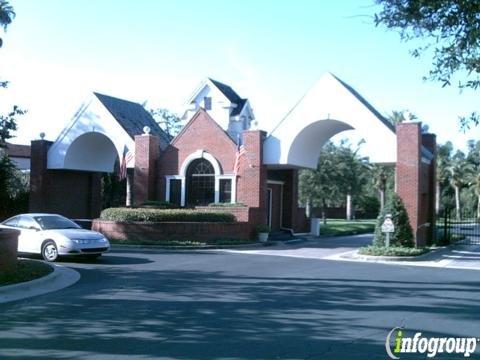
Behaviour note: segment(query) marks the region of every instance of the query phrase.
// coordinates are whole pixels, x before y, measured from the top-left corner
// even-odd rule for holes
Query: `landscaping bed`
[[[17,283],[25,282],[39,278],[47,275],[53,272],[53,267],[43,262],[39,261],[24,259],[18,259],[17,262],[17,272],[10,274],[0,273],[0,286],[16,284]]]
[[[359,249],[358,253],[361,255],[378,256],[391,256],[395,257],[408,256],[417,256],[422,255],[429,252],[430,248],[422,248],[394,247],[396,246],[389,247],[371,246],[367,246]]]
[[[321,223],[320,228],[320,232],[321,236],[336,236],[353,235],[367,233],[373,233],[375,228],[376,220],[354,220],[350,221],[334,219],[328,219],[326,224]]]

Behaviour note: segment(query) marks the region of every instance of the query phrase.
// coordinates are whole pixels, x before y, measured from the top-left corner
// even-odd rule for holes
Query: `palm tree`
[[[12,6],[7,2],[9,1],[1,0],[0,1],[0,26],[5,30],[7,29],[8,25],[10,25],[15,16],[15,13]],[[3,42],[1,38],[0,39],[0,46],[1,48]]]
[[[406,110],[395,110],[390,114],[386,116],[393,125],[407,121],[413,121],[418,119],[418,118],[415,114],[411,113]]]
[[[451,157],[451,153],[453,149],[453,144],[449,141],[445,144],[437,146],[436,171],[436,199],[435,206],[436,214],[439,215],[442,189],[442,185],[449,179],[450,173],[449,167],[452,160]]]
[[[450,185],[454,188],[455,194],[456,219],[460,221],[460,213],[461,209],[460,200],[460,189],[468,183],[469,174],[471,174],[473,169],[471,164],[466,161],[463,155],[464,154],[458,151],[448,169],[450,176]]]
[[[388,174],[387,169],[386,167],[382,165],[374,164],[371,169],[372,169],[374,186],[378,190],[380,199],[380,211],[382,211],[384,207],[385,203],[385,193],[387,185]]]
[[[473,188],[474,192],[477,197],[477,205],[476,216],[479,220],[480,218],[480,166],[476,166],[473,171],[469,174],[468,179],[468,185]]]

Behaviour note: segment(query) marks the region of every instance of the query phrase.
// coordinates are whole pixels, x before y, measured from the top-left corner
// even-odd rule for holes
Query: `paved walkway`
[[[410,260],[404,259],[395,261],[363,256],[358,256],[358,248],[372,243],[373,234],[363,234],[354,236],[322,238],[309,237],[308,241],[286,244],[268,248],[217,250],[222,251],[237,253],[261,255],[295,257],[300,258],[343,261],[382,263],[392,265],[401,265],[450,268],[459,269],[480,270],[480,245],[459,245],[446,247],[437,249],[427,254]]]

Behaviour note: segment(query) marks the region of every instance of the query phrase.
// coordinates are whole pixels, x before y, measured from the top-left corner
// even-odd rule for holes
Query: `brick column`
[[[425,238],[419,232],[420,189],[421,151],[421,124],[416,122],[414,123],[401,123],[396,125],[397,143],[396,185],[397,193],[403,201],[407,210],[411,227],[412,227],[416,245],[421,246],[425,244]]]
[[[133,192],[134,190],[133,198],[134,204],[137,206],[146,201],[155,199],[155,185],[156,167],[159,155],[159,139],[155,136],[147,134],[135,136],[135,167]]]
[[[47,203],[48,197],[48,193],[47,189],[48,183],[47,162],[48,158],[48,150],[52,143],[52,142],[44,140],[35,140],[31,142],[31,158],[30,181],[29,210],[31,212],[45,212],[48,208]]]
[[[250,223],[261,224],[266,223],[266,202],[267,180],[267,172],[266,167],[263,163],[263,142],[266,135],[265,131],[253,130],[243,132],[243,145],[246,152],[242,159],[238,178],[237,189],[237,202],[240,202],[254,209],[250,218]]]

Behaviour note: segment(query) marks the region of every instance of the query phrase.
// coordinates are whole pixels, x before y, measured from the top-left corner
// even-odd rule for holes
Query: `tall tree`
[[[460,191],[462,188],[468,184],[468,179],[469,175],[473,170],[472,164],[467,161],[464,153],[458,150],[453,157],[451,163],[448,168],[448,170],[450,173],[450,181],[451,185],[454,189],[455,193],[455,200],[456,216],[457,220],[460,220],[461,214]]]
[[[164,108],[159,108],[157,109],[151,109],[150,112],[154,119],[165,132],[172,137],[176,136],[180,131],[182,127],[181,119],[176,115],[168,110]]]
[[[0,26],[3,27],[3,28],[5,32],[7,28],[11,23],[15,16],[15,13],[12,6],[7,2],[9,1],[1,0],[0,1]],[[2,47],[3,41],[1,37],[0,40],[0,47]]]
[[[437,145],[436,171],[436,201],[435,206],[436,214],[438,215],[440,211],[440,204],[442,192],[442,188],[447,182],[451,174],[450,167],[452,159],[453,145],[449,140],[448,142],[442,145]]]
[[[380,202],[380,210],[383,210],[385,203],[385,199],[387,184],[388,179],[391,174],[393,168],[378,164],[374,164],[371,168],[371,171],[374,188],[378,190]]]
[[[477,89],[480,85],[480,2],[476,0],[376,0],[377,4],[381,5],[382,9],[375,15],[375,24],[385,26],[390,29],[399,31],[402,39],[406,41],[420,39],[425,42],[410,51],[415,58],[425,54],[433,54],[432,68],[426,78],[434,81],[438,81],[444,86],[450,85],[455,74],[459,74],[465,78],[459,82],[459,87]],[[474,112],[469,116],[460,118],[462,125],[468,127],[470,123],[478,124],[480,119],[478,114]]]

